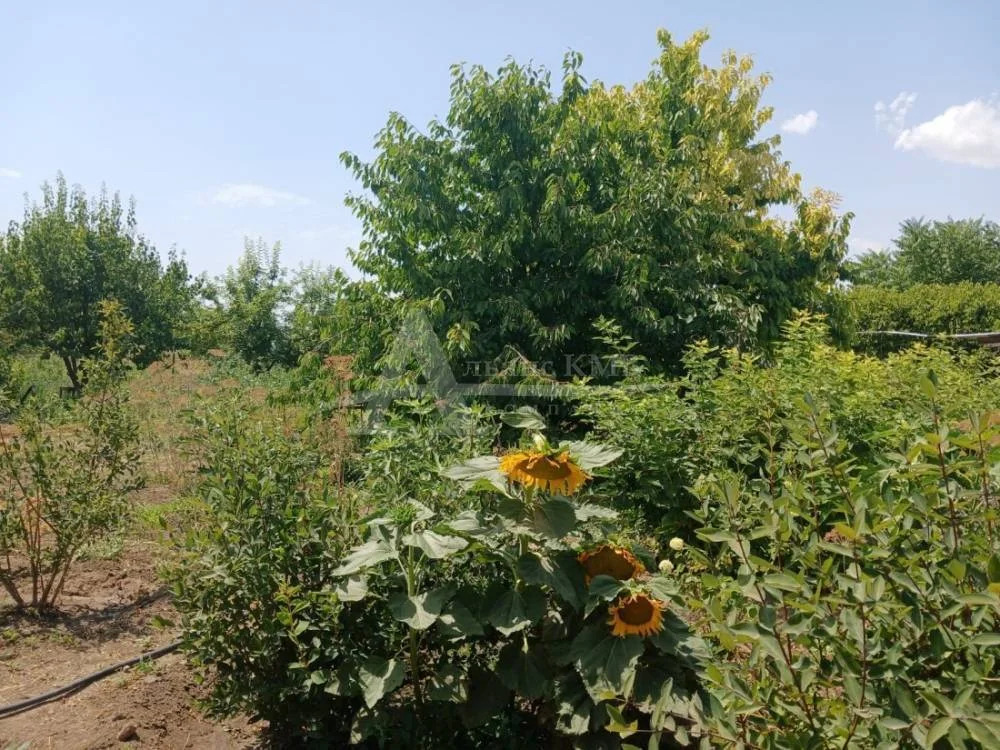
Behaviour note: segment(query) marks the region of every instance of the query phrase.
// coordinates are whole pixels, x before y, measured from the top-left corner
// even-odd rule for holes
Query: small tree
[[[231,348],[253,366],[263,368],[288,361],[288,331],[283,319],[284,309],[289,300],[291,289],[285,278],[286,273],[279,263],[280,243],[269,250],[263,240],[252,241],[247,237],[244,252],[236,267],[230,267],[221,282],[219,293],[226,323],[226,335]]]
[[[70,189],[60,173],[54,185],[42,184],[42,203],[28,206],[22,224],[11,223],[5,242],[0,245],[0,328],[5,329],[17,345],[45,348],[61,358],[74,388],[82,387],[80,360],[91,353],[98,344],[101,299],[117,299],[135,327],[135,334],[142,347],[134,353],[139,364],[150,362],[173,343],[173,323],[193,298],[186,292],[188,273],[184,260],[172,253],[165,270],[155,249],[137,231],[134,201],[125,206],[117,193],[111,196],[104,190],[91,202],[80,187]]]
[[[128,408],[128,393],[124,383],[131,364],[129,347],[135,331],[117,302],[103,302],[97,306],[101,317],[98,333],[100,344],[93,357],[80,365],[87,375],[83,398],[74,406],[78,419],[70,430],[54,430],[33,400],[20,409],[15,429],[0,425],[0,583],[18,607],[51,608],[62,591],[69,569],[83,547],[120,526],[130,507],[131,493],[143,484],[139,473],[138,424]],[[27,580],[31,592],[24,589]]]

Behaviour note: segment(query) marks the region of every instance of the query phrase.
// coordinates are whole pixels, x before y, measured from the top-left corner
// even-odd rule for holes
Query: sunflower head
[[[643,638],[660,632],[663,626],[662,613],[665,604],[644,593],[635,593],[619,598],[609,609],[610,618],[607,623],[612,626],[612,635],[619,637],[630,635],[638,635]]]
[[[627,549],[607,545],[603,545],[591,550],[583,552],[576,558],[584,569],[586,581],[589,585],[590,580],[599,575],[607,575],[621,581],[634,578],[646,571],[644,565]]]
[[[501,458],[499,471],[511,482],[515,482],[530,487],[565,495],[571,495],[578,491],[589,478],[588,474],[571,460],[568,451],[557,452],[547,452],[535,450],[513,452]]]

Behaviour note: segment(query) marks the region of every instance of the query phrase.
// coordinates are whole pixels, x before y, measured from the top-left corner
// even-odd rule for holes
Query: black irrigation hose
[[[61,687],[41,695],[6,705],[0,707],[0,720],[34,708],[59,698],[73,693],[120,670],[146,660],[156,659],[175,651],[181,645],[181,641],[177,640],[164,646],[120,662]]]

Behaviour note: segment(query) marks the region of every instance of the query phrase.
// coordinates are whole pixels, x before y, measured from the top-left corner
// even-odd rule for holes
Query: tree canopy
[[[904,289],[921,284],[1000,283],[1000,225],[982,218],[938,221],[912,218],[903,222],[893,250],[870,251],[863,254],[855,261],[846,264],[847,277],[856,284],[869,284]]]
[[[395,112],[376,139],[377,156],[369,164],[348,152],[341,156],[368,193],[347,198],[364,227],[364,237],[352,259],[361,270],[374,275],[387,292],[405,298],[440,298],[446,301],[445,327],[470,335],[470,357],[494,357],[509,345],[535,360],[594,351],[595,320],[613,317],[657,367],[672,368],[686,344],[698,337],[729,344],[752,343],[773,338],[794,307],[808,307],[833,284],[844,250],[850,216],[838,217],[830,194],[801,195],[798,176],[780,156],[778,136],[762,137],[760,131],[772,114],[759,103],[769,77],[751,75],[752,61],[727,53],[718,69],[700,62],[704,32],[679,45],[661,30],[660,52],[647,78],[630,88],[588,82],[581,73],[582,56],[572,52],[565,57],[561,91],[554,91],[548,71],[510,61],[493,76],[481,67],[453,67],[449,113],[421,132]],[[774,207],[792,206],[793,220],[775,218]]]
[[[91,202],[80,187],[70,188],[61,173],[53,185],[43,184],[41,202],[28,205],[22,223],[12,223],[0,248],[0,326],[14,345],[43,347],[62,358],[73,385],[80,387],[79,359],[91,354],[98,342],[101,301],[116,299],[135,326],[135,338],[141,345],[136,357],[142,365],[173,345],[173,323],[192,300],[188,285],[189,275],[184,260],[171,253],[165,268],[155,248],[138,233],[134,202],[124,205],[119,195],[103,191]]]

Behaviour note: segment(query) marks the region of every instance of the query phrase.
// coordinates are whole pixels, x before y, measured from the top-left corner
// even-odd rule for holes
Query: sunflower
[[[644,637],[660,632],[662,628],[662,610],[666,605],[642,592],[619,598],[609,609],[610,618],[608,624],[612,625],[612,635],[619,637],[635,634]]]
[[[627,549],[603,545],[592,550],[583,552],[577,557],[578,561],[584,569],[586,582],[599,575],[607,575],[619,580],[627,580],[635,577],[645,572],[645,566]]]
[[[565,495],[571,495],[578,491],[590,476],[570,459],[568,451],[555,454],[537,451],[518,451],[504,456],[500,462],[500,471],[510,481],[552,492],[560,492]]]

